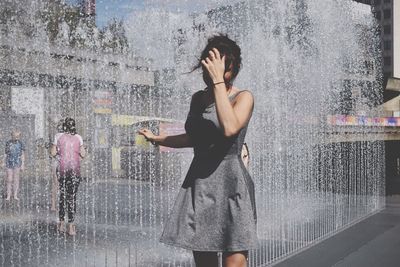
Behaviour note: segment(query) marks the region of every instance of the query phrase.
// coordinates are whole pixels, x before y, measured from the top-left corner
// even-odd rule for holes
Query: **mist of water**
[[[255,109],[246,140],[250,148],[250,172],[256,185],[259,249],[250,252],[250,266],[262,266],[275,262],[340,231],[384,207],[384,145],[374,134],[379,129],[365,126],[346,129],[326,123],[328,115],[341,114],[378,116],[380,111],[375,108],[381,101],[379,45],[374,17],[363,5],[344,0],[330,1],[310,0],[282,1],[203,1],[201,5],[206,11],[193,8],[172,12],[171,7],[175,2],[150,1],[149,6],[133,12],[124,22],[106,30],[97,29],[90,18],[82,19],[76,25],[71,23],[74,8],[65,16],[42,1],[22,1],[0,3],[3,20],[0,24],[0,82],[2,106],[2,147],[12,128],[22,129],[22,140],[26,143],[27,169],[22,175],[20,201],[8,203],[1,198],[0,237],[0,266],[194,266],[190,252],[161,245],[158,240],[192,156],[191,150],[169,151],[148,145],[137,137],[136,131],[142,127],[148,127],[156,131],[179,127],[186,118],[191,94],[204,88],[200,71],[189,74],[208,38],[214,34],[223,33],[236,40],[242,49],[243,66],[234,86],[252,91],[255,99]],[[56,234],[57,214],[50,212],[51,168],[46,147],[53,139],[59,118],[74,117],[89,154],[83,162],[83,181],[78,192],[77,237]],[[63,17],[56,22],[58,31],[52,37],[48,20]],[[357,138],[349,143],[345,133],[357,133]]]

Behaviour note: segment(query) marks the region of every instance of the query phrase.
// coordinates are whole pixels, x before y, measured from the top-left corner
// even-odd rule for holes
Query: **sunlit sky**
[[[200,11],[214,7],[219,3],[219,4],[225,1],[231,3],[239,1],[237,0],[96,0],[96,24],[101,28],[105,26],[112,18],[116,18],[124,20],[136,10],[141,10],[147,7],[160,7],[175,12],[193,12]],[[76,5],[86,0],[63,0],[67,3]]]
[[[97,14],[96,19],[96,23],[100,28],[105,26],[109,20],[113,18],[124,19],[135,10],[144,8],[144,0],[96,0],[96,12]]]

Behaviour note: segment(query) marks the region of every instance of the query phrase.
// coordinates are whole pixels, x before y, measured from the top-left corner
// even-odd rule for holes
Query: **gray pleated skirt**
[[[257,244],[256,223],[256,212],[253,182],[239,155],[228,155],[221,159],[206,157],[195,156],[177,198],[160,240],[162,243],[195,251],[242,251],[256,248]]]

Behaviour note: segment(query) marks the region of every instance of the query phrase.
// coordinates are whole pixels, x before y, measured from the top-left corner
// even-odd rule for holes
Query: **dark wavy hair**
[[[66,118],[65,119],[63,125],[63,130],[66,134],[67,133],[74,135],[76,134],[76,129],[75,120],[72,118],[68,117]]]
[[[227,35],[219,34],[212,37],[208,39],[208,43],[202,52],[197,64],[192,70],[192,72],[202,67],[201,61],[206,59],[209,55],[209,51],[213,48],[215,48],[220,52],[221,56],[225,56],[225,72],[232,70],[232,76],[230,82],[231,82],[235,79],[239,72],[241,67],[242,58],[241,57],[241,50],[237,43],[228,37]],[[205,75],[203,70],[203,77],[206,83],[210,78],[205,76]]]

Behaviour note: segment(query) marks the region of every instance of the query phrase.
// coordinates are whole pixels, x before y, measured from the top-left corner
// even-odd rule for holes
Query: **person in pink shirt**
[[[81,180],[80,167],[80,161],[85,155],[85,151],[83,144],[82,137],[76,133],[75,120],[71,118],[66,118],[63,125],[63,129],[64,133],[56,135],[51,151],[52,156],[59,155],[59,190],[60,194],[59,205],[59,220],[58,229],[61,233],[66,231],[65,220],[65,203],[67,210],[69,227],[68,232],[71,236],[76,235],[76,228],[74,222],[74,218],[76,211],[76,197],[79,184]]]

